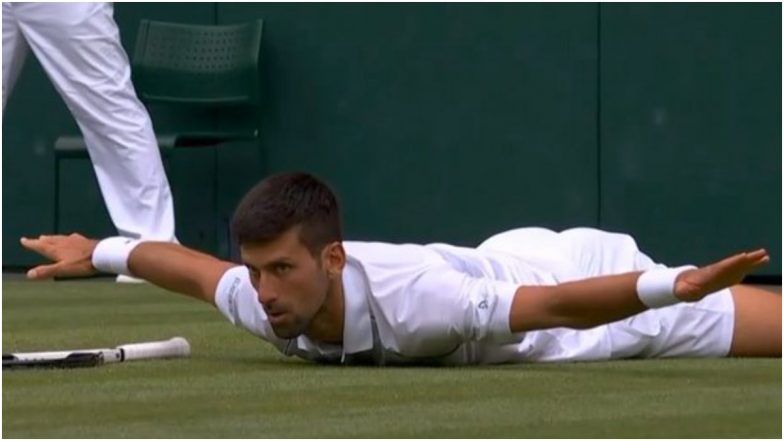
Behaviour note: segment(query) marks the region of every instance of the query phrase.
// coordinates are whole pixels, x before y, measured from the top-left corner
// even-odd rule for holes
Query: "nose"
[[[277,290],[275,286],[271,283],[271,278],[267,276],[265,272],[261,272],[258,279],[256,288],[259,301],[266,307],[271,306],[277,299]]]

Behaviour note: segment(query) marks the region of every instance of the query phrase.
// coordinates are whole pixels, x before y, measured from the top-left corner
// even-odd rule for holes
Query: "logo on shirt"
[[[486,309],[490,306],[487,302],[487,293],[482,293],[482,300],[480,300],[478,305],[475,306],[479,309]]]
[[[236,277],[233,282],[229,290],[228,298],[229,308],[230,313],[234,317],[238,317],[238,305],[236,299],[239,292],[239,286],[242,280],[238,277]]]

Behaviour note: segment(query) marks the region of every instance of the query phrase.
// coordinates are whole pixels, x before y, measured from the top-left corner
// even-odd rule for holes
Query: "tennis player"
[[[441,244],[422,245],[343,241],[338,200],[327,185],[306,173],[281,173],[261,181],[241,200],[231,224],[245,266],[239,266],[176,244],[115,237],[97,241],[78,235],[22,238],[21,244],[55,262],[30,269],[29,279],[88,275],[101,271],[143,278],[161,287],[211,303],[232,323],[273,344],[280,352],[318,362],[354,364],[474,364],[670,357],[781,356],[781,296],[739,283],[746,274],[770,260],[765,250],[740,253],[706,266],[665,267],[641,253],[632,237],[583,227],[558,233],[542,228],[522,228],[495,235],[474,249]]]

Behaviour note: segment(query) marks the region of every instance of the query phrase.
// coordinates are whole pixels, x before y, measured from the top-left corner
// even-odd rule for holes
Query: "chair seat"
[[[173,133],[167,133],[156,135],[156,139],[161,150],[166,150],[176,148],[208,147],[235,141],[252,140],[258,138],[258,131],[248,131],[228,132],[216,131]],[[87,149],[83,137],[79,136],[62,136],[57,139],[54,145],[55,155],[59,157],[83,157],[87,156]]]
[[[230,132],[216,131],[173,133],[168,133],[156,135],[157,142],[161,149],[196,147],[206,147],[234,141],[252,140],[258,138],[258,131],[254,130],[252,131],[246,131]]]

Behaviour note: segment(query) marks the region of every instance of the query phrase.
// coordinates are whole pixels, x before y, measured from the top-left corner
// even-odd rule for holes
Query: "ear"
[[[346,261],[346,254],[341,242],[334,242],[325,246],[322,252],[322,261],[329,277],[333,278],[337,277],[341,274]]]

